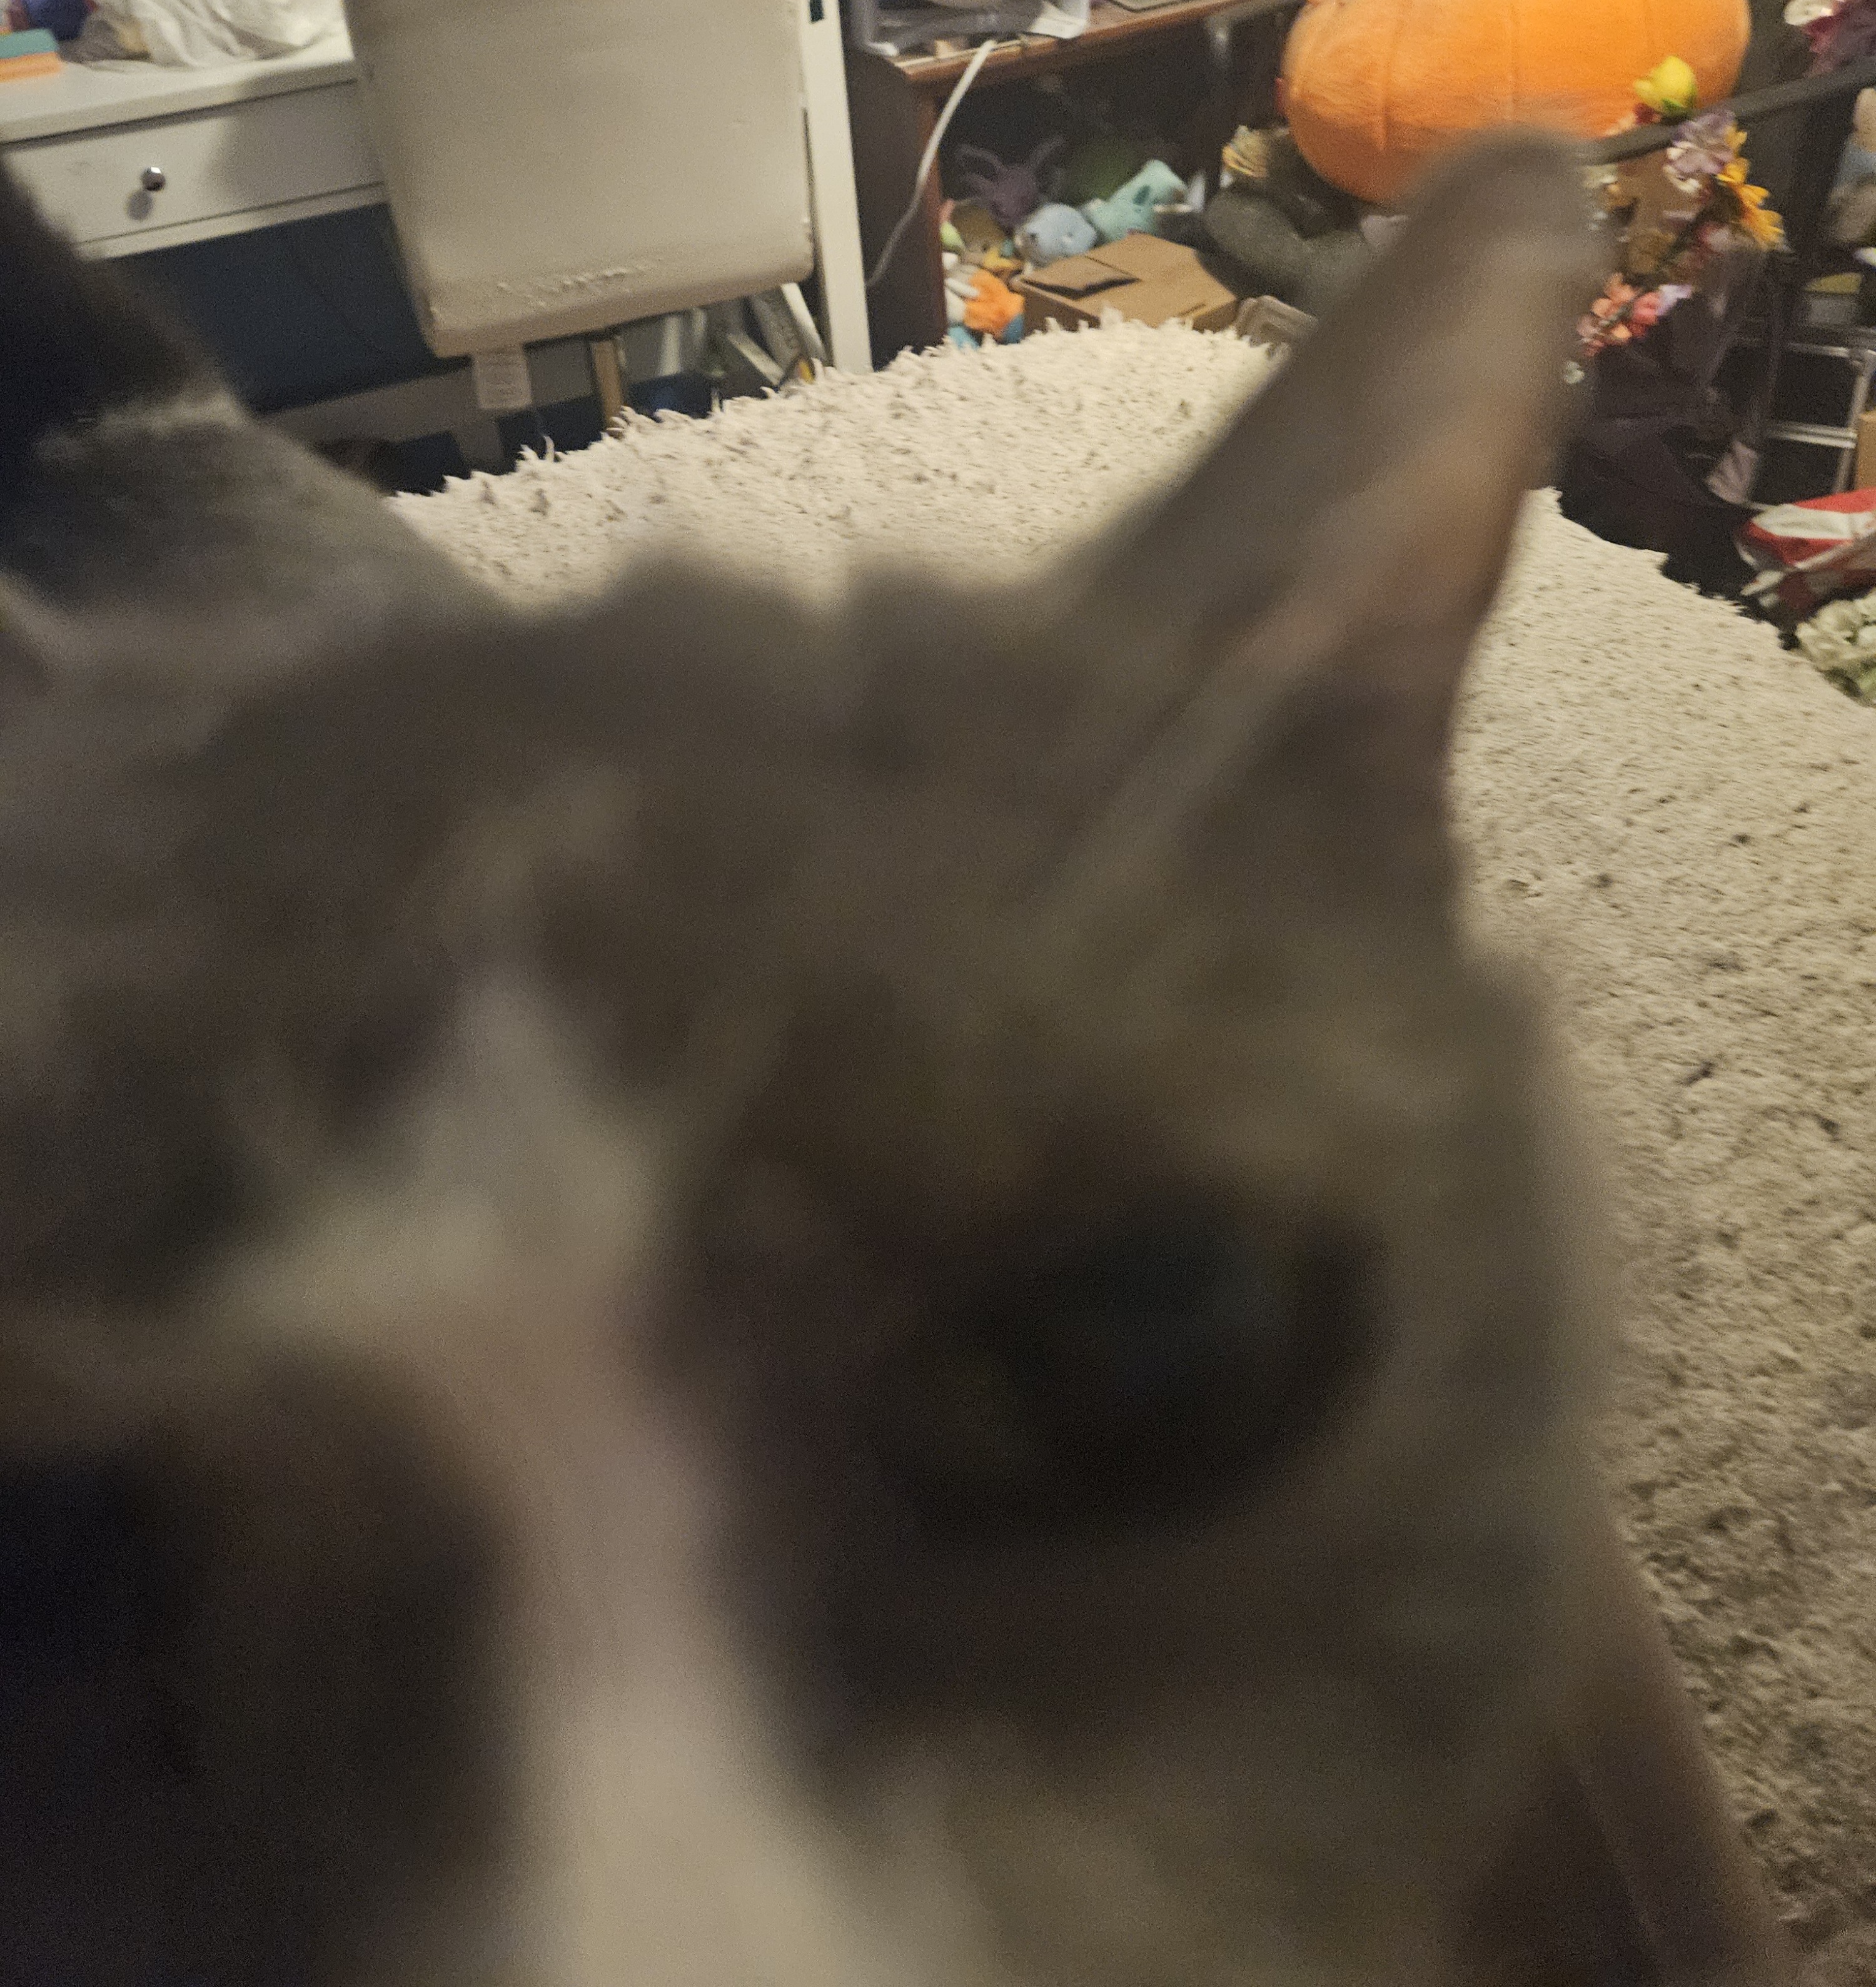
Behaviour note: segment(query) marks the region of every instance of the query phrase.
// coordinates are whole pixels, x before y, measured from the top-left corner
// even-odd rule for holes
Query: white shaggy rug
[[[1852,704],[1756,625],[1663,581],[1650,557],[1601,544],[1534,499],[1514,577],[1476,663],[1458,759],[1459,801],[1480,931],[1539,966],[1608,1142],[1630,1280],[1628,1352],[1608,1447],[1619,1508],[1656,1586],[1737,1800],[1822,1982],[1876,1980],[1876,713]],[[417,528],[515,593],[538,598],[600,584],[626,560],[673,547],[831,586],[862,559],[919,560],[980,584],[1035,568],[1172,473],[1261,376],[1262,356],[1227,337],[1124,327],[970,356],[946,351],[768,403],[737,403],[710,423],[643,423],[586,452],[401,502]]]

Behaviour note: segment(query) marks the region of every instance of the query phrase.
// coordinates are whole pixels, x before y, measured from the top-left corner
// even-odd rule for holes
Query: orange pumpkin
[[[1668,56],[1681,56],[1695,72],[1702,103],[1725,96],[1736,82],[1749,33],[1748,0],[1308,0],[1287,39],[1284,64],[1284,111],[1301,153],[1325,180],[1363,200],[1384,205],[1397,202],[1424,167],[1474,132],[1507,122],[1550,128],[1583,138],[1603,135],[1634,107],[1635,83]]]

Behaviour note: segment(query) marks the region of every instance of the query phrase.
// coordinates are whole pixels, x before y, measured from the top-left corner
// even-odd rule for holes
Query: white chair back
[[[364,104],[424,337],[439,357],[491,352],[761,292],[805,277],[815,265],[798,0],[346,0]]]

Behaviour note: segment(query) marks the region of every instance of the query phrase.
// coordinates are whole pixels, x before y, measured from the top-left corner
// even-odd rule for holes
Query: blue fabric
[[[25,0],[25,10],[28,21],[33,28],[45,29],[61,40],[75,38],[81,31],[91,8],[91,0]]]

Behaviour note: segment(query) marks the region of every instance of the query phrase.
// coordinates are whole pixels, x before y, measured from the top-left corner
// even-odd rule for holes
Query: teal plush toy
[[[961,324],[949,324],[946,336],[950,342],[963,350],[975,352],[987,349],[994,343],[1014,344],[1021,342],[1025,328],[1024,315],[1017,314],[998,334],[980,336]]]
[[[1165,163],[1152,159],[1107,200],[1088,201],[1080,210],[1094,227],[1102,243],[1115,243],[1131,232],[1152,232],[1156,208],[1183,199],[1186,184]]]

